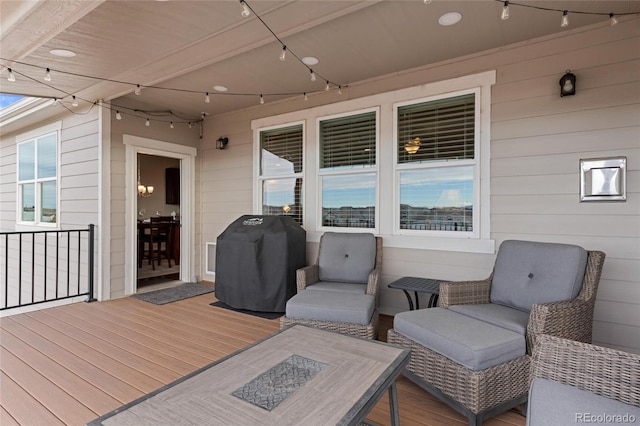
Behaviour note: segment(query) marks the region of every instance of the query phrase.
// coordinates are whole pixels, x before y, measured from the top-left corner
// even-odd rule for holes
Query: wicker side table
[[[414,310],[414,304],[411,296],[409,292],[413,290],[415,297],[415,309],[420,309],[419,302],[418,293],[431,293],[427,308],[433,307],[437,305],[439,294],[439,284],[446,281],[428,278],[408,277],[403,277],[393,282],[387,286],[390,288],[403,290],[408,301],[410,310]]]

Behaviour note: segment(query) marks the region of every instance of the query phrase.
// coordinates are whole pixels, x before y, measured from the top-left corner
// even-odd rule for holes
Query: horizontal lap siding
[[[350,85],[348,95],[350,99],[496,69],[497,81],[492,90],[491,146],[491,237],[498,245],[507,238],[577,244],[589,249],[607,252],[595,317],[594,340],[598,343],[640,353],[640,92],[640,20],[632,19],[612,27],[605,24],[566,32],[562,35],[534,40]],[[334,101],[315,98],[305,104],[296,101],[276,103],[214,118],[210,127],[216,130],[203,140],[213,141],[219,134],[231,135],[228,150],[216,150],[212,142],[202,143],[202,241],[213,241],[233,219],[252,210],[254,164],[251,120],[275,115]],[[496,255],[385,247],[379,300],[382,313],[394,314],[408,308],[403,292],[386,288],[390,282],[402,276],[411,275],[452,280],[479,279],[489,277]],[[581,158],[627,156],[627,201],[623,203],[579,203],[579,162]],[[577,95],[560,98],[558,81],[568,68],[577,75]],[[310,261],[315,258],[317,243],[309,242],[307,256]],[[306,122],[307,132],[314,131],[315,123]]]
[[[507,67],[509,91],[501,87],[499,79],[494,91],[492,111],[491,228],[493,237],[498,241],[513,238],[578,244],[588,249],[601,250],[607,252],[595,314],[593,342],[640,353],[640,60],[640,41],[636,29],[621,40],[600,37],[607,29],[603,28],[581,35],[582,42],[564,50],[551,49],[546,55]],[[623,203],[579,203],[579,159],[612,156],[627,156],[627,201]],[[558,81],[565,68],[577,75],[577,95],[560,99]],[[526,97],[513,97],[514,92],[526,93]],[[518,71],[524,75],[524,80],[517,80]],[[548,76],[548,70],[555,70],[554,75]]]

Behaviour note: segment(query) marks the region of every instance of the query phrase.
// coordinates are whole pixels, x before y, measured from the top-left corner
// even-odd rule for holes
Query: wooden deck
[[[268,320],[223,310],[208,305],[216,299],[210,294],[159,306],[129,298],[100,303],[80,303],[2,318],[0,324],[0,422],[2,426],[18,425],[81,425],[190,372],[274,332],[279,328],[279,320]],[[402,377],[398,384],[399,409],[402,425],[465,425],[465,418]],[[514,410],[485,422],[487,426],[525,425],[525,419]],[[389,425],[388,401],[385,396],[368,416],[370,420],[383,425]],[[381,337],[391,325],[391,317],[382,317]]]

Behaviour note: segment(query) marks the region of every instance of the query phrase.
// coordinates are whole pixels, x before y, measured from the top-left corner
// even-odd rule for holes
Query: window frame
[[[366,232],[379,233],[380,225],[380,106],[374,106],[366,108],[347,111],[336,114],[326,115],[316,117],[316,142],[315,146],[317,161],[315,165],[316,181],[316,208],[317,206],[315,227],[318,232]],[[337,119],[364,114],[371,112],[375,112],[375,162],[374,166],[366,167],[360,167],[331,170],[322,170],[320,162],[321,160],[321,122],[330,120]],[[322,213],[323,207],[322,201],[323,185],[323,176],[340,176],[357,175],[359,174],[375,174],[375,187],[374,207],[375,211],[374,216],[375,225],[373,228],[324,226]]]
[[[60,174],[61,142],[61,122],[56,122],[49,125],[39,128],[16,137],[16,226],[21,227],[34,227],[59,228],[60,224]],[[37,176],[38,162],[38,140],[51,136],[55,135],[56,140],[55,177],[40,178]],[[42,195],[41,184],[45,182],[55,182],[56,186],[55,196],[56,198],[56,218],[55,222],[41,222],[42,208]],[[20,179],[20,146],[30,142],[34,142],[34,178],[30,179]],[[26,221],[22,219],[22,211],[23,197],[22,186],[28,184],[33,184],[35,201],[34,216],[34,221]]]
[[[264,182],[269,180],[302,179],[301,194],[302,201],[301,206],[302,212],[301,216],[302,222],[301,226],[307,223],[307,212],[305,200],[306,199],[305,188],[307,176],[305,176],[306,164],[306,120],[299,120],[275,125],[256,128],[254,137],[255,143],[255,154],[254,156],[255,160],[254,169],[256,178],[254,180],[255,185],[254,192],[255,196],[254,203],[254,211],[260,212],[258,214],[263,215],[264,186]],[[266,132],[274,130],[283,129],[297,126],[301,126],[302,130],[302,137],[301,141],[302,155],[301,161],[302,167],[301,171],[297,173],[293,173],[269,176],[263,175],[262,170],[261,136],[262,132]]]
[[[405,101],[393,103],[393,167],[394,183],[393,188],[394,194],[393,235],[476,239],[480,238],[481,202],[480,192],[481,170],[482,166],[480,162],[481,154],[481,142],[480,138],[481,126],[481,87],[476,87]],[[468,94],[474,94],[474,159],[449,160],[445,159],[421,162],[399,163],[398,152],[399,141],[398,137],[398,121],[399,109],[404,106],[438,101]],[[400,228],[401,212],[400,196],[401,172],[409,170],[429,170],[460,167],[473,166],[473,204],[472,231],[411,230]]]

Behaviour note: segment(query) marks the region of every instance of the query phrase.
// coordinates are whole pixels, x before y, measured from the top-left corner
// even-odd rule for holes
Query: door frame
[[[126,173],[125,230],[125,295],[135,294],[137,290],[137,174],[137,154],[145,154],[180,159],[180,184],[181,198],[180,208],[181,224],[180,241],[181,253],[179,277],[181,281],[191,282],[195,280],[195,255],[194,251],[195,231],[195,158],[197,154],[197,149],[193,147],[125,134],[123,138],[126,152],[125,175]]]

